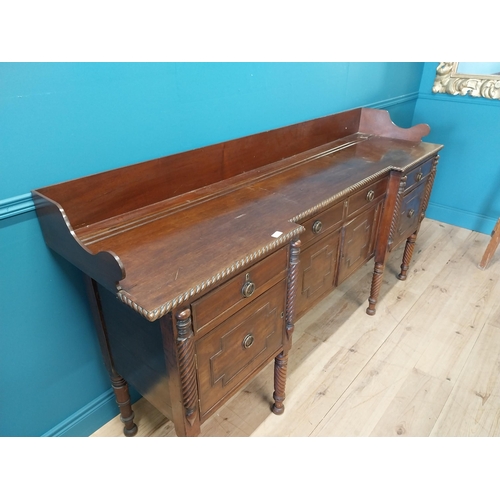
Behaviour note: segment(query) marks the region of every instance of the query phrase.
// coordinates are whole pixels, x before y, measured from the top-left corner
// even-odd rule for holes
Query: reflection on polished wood
[[[46,244],[84,273],[88,285],[89,299],[104,358],[119,404],[127,436],[137,431],[128,394],[127,383],[173,422],[177,436],[197,436],[202,425],[274,359],[275,363],[272,412],[283,414],[294,323],[373,258],[374,262],[373,284],[369,291],[367,314],[374,316],[389,254],[407,242],[400,280],[407,275],[417,235],[426,210],[442,145],[421,141],[431,130],[425,123],[402,129],[393,123],[387,110],[359,108],[184,152],[34,190],[32,194]],[[269,412],[271,406],[265,398],[260,405]]]
[[[378,302],[377,315],[370,317],[364,313],[371,282],[372,264],[366,264],[295,323],[294,342],[288,361],[286,412],[280,418],[270,413],[274,366],[272,362],[205,422],[201,429],[202,436],[500,436],[500,377],[498,361],[500,354],[500,262],[494,259],[486,271],[477,268],[489,236],[430,220],[423,220],[407,281],[396,280],[404,248],[398,247],[389,256]],[[142,398],[134,406],[140,436],[176,436],[173,424]],[[123,425],[117,416],[92,435],[122,437]]]

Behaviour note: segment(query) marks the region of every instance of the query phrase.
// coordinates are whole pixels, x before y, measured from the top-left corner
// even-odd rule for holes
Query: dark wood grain
[[[337,278],[341,232],[338,230],[328,234],[311,245],[302,249],[301,252],[298,274],[296,318],[300,318],[302,316],[325,296],[333,290],[337,283]]]
[[[109,341],[116,369],[132,387],[136,390],[168,418],[172,419],[173,416],[169,382],[173,368],[167,365],[163,350],[163,335],[159,322],[150,322],[117,299],[116,295],[101,286],[98,286],[103,318],[106,324]]]
[[[90,277],[102,284],[110,290],[116,291],[119,281],[125,278],[125,269],[120,259],[114,252],[106,250],[99,250],[94,252],[84,245],[76,235],[63,207],[57,202],[49,199],[33,190],[32,195],[41,229],[47,246],[58,253]]]
[[[250,375],[267,363],[283,349],[285,298],[285,279],[268,291],[254,300],[246,307],[241,310],[196,342],[196,352],[199,376],[200,410],[203,420],[216,410],[218,402],[226,400],[247,380]],[[253,339],[249,346],[245,348],[244,341],[247,335],[251,335]]]
[[[400,216],[399,212],[402,194],[406,179],[402,175],[402,171],[391,171],[387,185],[387,196],[384,204],[380,228],[376,244],[374,271],[373,275],[370,295],[368,300],[369,305],[366,311],[368,315],[374,315],[376,311],[376,305],[382,282],[385,266],[387,256],[389,252],[389,243],[391,240],[391,234],[394,230],[395,220],[399,220]]]
[[[384,110],[379,110],[368,108],[364,108],[361,112],[359,131],[376,135],[412,141],[419,141],[430,132],[430,127],[426,124],[420,124],[407,129],[401,128],[395,125],[390,118],[388,111]]]
[[[247,269],[243,268],[239,274],[222,285],[192,303],[191,308],[193,312],[193,324],[198,338],[247,305],[250,300],[256,298],[285,277],[287,266],[287,248],[285,246]],[[245,283],[253,284],[253,290],[250,296],[244,296],[242,290]]]
[[[67,207],[68,216],[76,229],[177,196],[238,175],[328,143],[357,131],[360,117],[360,110],[343,112],[340,121],[338,115],[332,115],[245,137],[116,169],[86,177],[84,182],[78,179],[55,185],[44,189],[44,194],[48,197],[59,201],[61,205]],[[119,199],[123,202],[118,205],[115,199]]]
[[[130,384],[174,422],[177,436],[198,436],[201,424],[274,358],[275,368],[273,413],[282,414],[284,406],[288,354],[292,345],[294,321],[375,255],[374,274],[368,312],[374,313],[388,251],[407,240],[400,278],[406,276],[420,222],[424,216],[436,170],[437,153],[443,146],[420,141],[430,128],[424,124],[405,129],[396,126],[384,110],[356,109],[120,168],[34,190],[33,196],[46,244],[84,272],[92,287],[93,314],[126,432],[129,436],[136,431],[126,385]]]

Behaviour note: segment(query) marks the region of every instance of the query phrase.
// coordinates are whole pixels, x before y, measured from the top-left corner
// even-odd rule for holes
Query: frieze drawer
[[[417,184],[428,175],[432,167],[433,159],[431,159],[426,162],[418,166],[407,173],[407,177],[405,191],[409,191],[413,186]]]
[[[287,248],[283,247],[215,289],[192,304],[193,324],[195,335],[201,336],[256,298],[272,286],[285,277],[287,266]]]
[[[307,246],[311,242],[321,238],[330,231],[341,225],[343,218],[344,206],[344,202],[340,202],[329,208],[319,213],[313,217],[301,223],[301,225],[305,227],[306,231],[299,236],[303,247]]]
[[[235,392],[243,382],[248,381],[251,374],[278,354],[283,345],[286,281],[283,280],[196,342],[196,352],[198,372],[198,383],[200,403],[200,413],[202,420],[217,405]]]
[[[387,177],[379,181],[368,186],[348,198],[348,216],[349,216],[362,209],[367,208],[375,203],[377,199],[385,194],[387,186]]]

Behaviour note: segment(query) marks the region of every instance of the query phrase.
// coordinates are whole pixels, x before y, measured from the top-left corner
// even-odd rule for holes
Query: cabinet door
[[[335,287],[339,245],[340,237],[340,231],[336,231],[323,238],[307,248],[301,251],[298,278],[296,312],[296,319],[306,312],[324,295],[330,291]]]
[[[286,280],[282,281],[261,295],[196,342],[196,354],[198,373],[198,387],[200,402],[200,414],[203,421],[237,390],[251,379],[253,375],[282,350],[283,344]]]
[[[423,183],[404,196],[401,207],[401,211],[400,222],[398,230],[398,239],[400,240],[405,239],[411,235],[417,229],[421,211],[420,208],[422,201],[424,190],[427,184]]]
[[[380,218],[382,203],[381,203],[371,209],[359,215],[347,223],[343,230],[341,253],[338,282],[339,283],[343,282],[347,277],[358,269],[374,255],[375,244],[378,225]]]

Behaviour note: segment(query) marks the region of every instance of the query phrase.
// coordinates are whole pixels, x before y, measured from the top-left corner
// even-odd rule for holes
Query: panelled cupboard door
[[[405,195],[402,200],[400,223],[398,230],[398,237],[405,238],[412,234],[417,229],[420,216],[420,209],[422,202],[423,194],[427,183],[422,183],[413,190]]]
[[[307,248],[301,251],[298,278],[296,316],[298,317],[311,307],[324,295],[333,289],[336,283],[337,267],[340,236],[341,232],[338,230],[323,238]]]
[[[196,351],[198,375],[198,384],[201,418],[205,419],[219,403],[232,395],[251,375],[279,353],[283,346],[286,281],[283,280],[277,284],[196,342]]]
[[[342,242],[338,278],[338,283],[342,282],[374,255],[376,236],[382,210],[383,202],[362,213],[349,222],[343,229]]]

